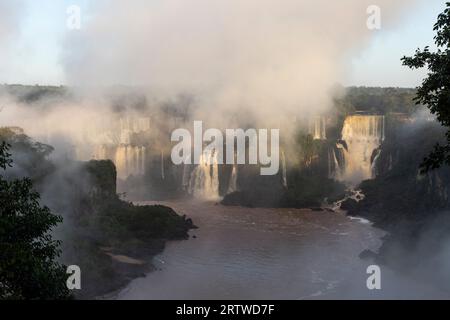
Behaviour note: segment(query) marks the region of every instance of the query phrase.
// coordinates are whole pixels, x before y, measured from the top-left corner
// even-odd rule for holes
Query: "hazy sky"
[[[426,75],[426,71],[412,71],[402,66],[399,60],[403,55],[412,55],[415,50],[419,47],[421,48],[429,44],[432,48],[434,33],[432,30],[434,24],[445,6],[445,1],[433,0],[428,0],[420,4],[410,13],[406,19],[402,20],[397,28],[389,30],[381,30],[373,40],[370,46],[363,51],[360,55],[353,58],[353,63],[352,74],[346,84],[353,84],[371,86],[398,86],[405,87],[416,86],[420,84],[422,78]]]
[[[8,54],[4,54],[8,62],[0,64],[0,83],[47,84],[65,84],[65,78],[60,56],[63,50],[71,50],[70,46],[64,40],[67,32],[78,32],[67,30],[66,25],[67,14],[66,10],[69,5],[74,4],[81,6],[83,22],[92,17],[93,0],[0,0],[0,4],[4,2],[22,2],[22,6],[17,11],[17,22],[12,30],[5,29],[11,34],[11,39],[8,43]],[[342,79],[342,83],[346,85],[389,86],[415,86],[419,84],[424,73],[410,71],[401,65],[400,58],[404,55],[411,55],[416,48],[432,44],[433,33],[432,28],[437,16],[443,10],[445,1],[433,0],[424,1],[410,10],[407,15],[398,21],[397,25],[377,31],[369,46],[351,57],[352,67],[346,79]]]

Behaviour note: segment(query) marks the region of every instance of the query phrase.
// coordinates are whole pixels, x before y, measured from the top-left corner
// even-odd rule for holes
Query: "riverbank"
[[[77,226],[63,242],[63,252],[62,261],[68,265],[76,264],[82,269],[82,289],[74,294],[77,299],[92,299],[123,288],[132,280],[156,269],[152,262],[152,258],[163,251],[168,241],[180,241],[188,239],[188,231],[195,227],[190,219],[178,215],[175,211],[168,207],[156,205],[150,206],[138,206],[124,202],[120,202],[110,205],[101,211],[97,212],[98,216],[89,219],[90,225]]]

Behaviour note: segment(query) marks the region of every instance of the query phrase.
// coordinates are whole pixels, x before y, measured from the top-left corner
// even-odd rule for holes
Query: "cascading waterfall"
[[[345,144],[345,142],[341,141],[336,143],[335,147],[329,149],[329,178],[338,180],[342,181],[345,170],[345,155],[347,151]]]
[[[287,172],[286,159],[284,151],[281,152],[281,156],[282,174],[282,181],[283,187],[288,188],[287,176]]]
[[[238,191],[237,183],[238,175],[238,174],[237,155],[235,151],[234,156],[234,162],[230,178],[228,187],[227,194],[230,194]]]
[[[328,174],[330,179],[332,179],[341,180],[342,170],[341,171],[341,166],[336,155],[336,151],[334,148],[330,148],[328,154]],[[337,145],[337,149],[340,150],[338,143]]]
[[[191,157],[190,155],[186,157],[183,165],[182,178],[182,190],[189,192],[190,184],[190,179],[192,168],[191,161]]]
[[[323,117],[314,117],[310,122],[309,128],[309,132],[313,137],[314,140],[325,140],[327,139],[326,130],[326,119]]]
[[[140,173],[141,175],[145,175],[146,171],[146,158],[147,148],[145,147],[141,147],[141,166]]]
[[[144,132],[150,130],[151,126],[151,118],[147,117],[133,118],[135,117],[124,117],[119,120],[120,124],[120,128],[121,132],[128,132],[135,133]]]
[[[111,159],[115,164],[118,178],[122,179],[126,179],[130,176],[144,176],[146,169],[147,147],[140,145],[134,145],[132,135],[145,132],[150,129],[150,118],[134,118],[126,117],[119,119],[117,130],[113,130],[97,134],[96,137],[100,137],[94,145],[94,159],[99,160]],[[162,175],[164,180],[164,162],[162,165]],[[162,162],[165,156],[162,155]]]
[[[335,163],[333,166],[333,162],[332,159],[334,154],[334,150],[330,148],[328,151],[328,177],[331,179],[333,179],[335,175]]]
[[[238,172],[238,168],[237,164],[234,164],[232,170],[231,176],[230,178],[229,185],[227,193],[230,194],[238,191],[237,184]]]
[[[216,200],[220,198],[219,191],[219,175],[218,154],[215,150],[203,153],[200,158],[199,165],[192,171],[189,184],[189,193],[195,197],[206,200]]]
[[[114,162],[116,166],[117,174],[118,178],[122,179],[126,179],[128,176],[128,165],[129,161],[128,156],[128,146],[124,145],[120,145],[122,146],[117,147],[115,155]]]
[[[165,174],[164,159],[164,151],[161,151],[161,176],[162,180],[165,180]]]
[[[121,145],[117,147],[114,160],[116,166],[118,178],[125,179],[132,175],[135,176],[141,176],[145,174],[145,165],[146,147],[131,146],[125,145]]]
[[[379,158],[381,154],[381,150],[379,147],[376,151],[375,149],[375,156],[373,157],[372,166],[371,165],[372,171],[372,177],[376,177],[378,173],[377,172],[377,163]]]
[[[190,177],[190,165],[185,163],[183,166],[182,181],[182,189],[186,191],[190,190],[189,189]]]
[[[384,116],[366,115],[354,115],[346,118],[342,132],[342,139],[347,144],[347,148],[343,148],[345,160],[345,168],[340,179],[357,185],[361,181],[373,178],[372,161],[374,152],[379,148],[385,138],[384,125]]]
[[[95,147],[94,155],[94,159],[97,160],[104,160],[108,159],[108,151],[106,146],[104,145],[100,145]]]

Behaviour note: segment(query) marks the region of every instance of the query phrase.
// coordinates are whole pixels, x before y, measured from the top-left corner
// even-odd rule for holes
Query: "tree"
[[[55,261],[60,254],[60,242],[53,240],[49,232],[63,219],[59,216],[53,215],[47,207],[42,207],[39,202],[40,195],[34,191],[30,178],[8,181],[0,173],[0,299],[65,299],[71,297],[66,285],[66,268]],[[13,164],[8,151],[10,146],[3,141],[0,145],[0,170],[4,171]]]
[[[447,2],[445,11],[439,15],[433,30],[437,32],[434,40],[437,47],[437,52],[431,52],[428,46],[422,50],[418,49],[413,57],[402,57],[403,65],[407,66],[413,69],[428,68],[429,72],[427,78],[424,79],[420,87],[418,87],[417,95],[414,100],[418,104],[426,105],[430,110],[432,114],[436,115],[438,121],[444,126],[450,128],[450,2]],[[446,136],[446,140],[444,144],[440,143],[436,144],[433,151],[425,158],[421,166],[423,172],[436,169],[445,164],[450,165],[450,130],[447,129]]]

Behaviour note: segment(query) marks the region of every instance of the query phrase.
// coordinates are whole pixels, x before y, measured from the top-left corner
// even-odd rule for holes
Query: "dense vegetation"
[[[17,161],[5,180],[1,180],[3,193],[0,198],[12,205],[19,204],[13,200],[22,197],[29,197],[23,205],[30,204],[39,215],[35,218],[32,214],[20,218],[23,225],[20,229],[37,235],[47,227],[51,227],[61,220],[58,216],[38,224],[37,218],[45,218],[50,209],[38,207],[38,194],[31,191],[31,179],[13,180],[25,176],[32,177],[35,187],[43,196],[41,201],[64,217],[64,222],[54,233],[63,240],[61,261],[68,265],[79,265],[82,271],[82,290],[76,293],[76,297],[89,298],[116,290],[135,277],[140,276],[152,267],[147,261],[162,250],[166,241],[170,239],[187,239],[187,231],[193,227],[192,221],[176,214],[172,209],[161,206],[136,206],[120,199],[116,192],[116,170],[112,161],[94,161],[86,162],[66,161],[61,164],[54,163],[48,159],[51,147],[35,142],[18,129],[1,128],[0,133],[0,141],[5,141],[12,145],[11,152]],[[34,297],[28,295],[23,298],[60,298],[56,296],[50,297],[52,286],[47,289],[40,287],[36,289]],[[5,269],[1,265],[0,270],[6,270],[20,279],[30,280],[22,274],[20,265],[11,264],[10,269]],[[142,263],[128,264],[119,261],[113,257],[129,255],[136,259],[142,259]],[[7,265],[16,259],[4,252],[1,261]],[[42,268],[35,268],[42,276],[55,277],[50,265],[47,273],[42,274]],[[48,254],[50,258],[56,258],[59,251],[51,252],[52,247],[41,254]],[[4,236],[11,237],[17,234],[10,229],[0,228],[0,231],[6,230]],[[0,207],[0,212],[12,209],[6,205]],[[23,250],[17,247],[13,251],[22,256]],[[49,242],[56,250],[58,242]],[[42,241],[52,240],[45,235]],[[39,251],[34,256],[39,257]]]
[[[66,268],[57,262],[60,252],[60,242],[53,239],[50,233],[55,226],[62,222],[62,218],[51,213],[48,207],[41,206],[38,193],[34,191],[32,183],[29,178],[6,180],[0,172],[0,299],[66,299],[71,296],[66,286]],[[3,141],[0,145],[0,171],[12,166],[7,144]]]
[[[414,98],[416,94],[416,90],[407,88],[392,88],[370,87],[350,87],[346,88],[344,97],[339,99],[335,99],[335,105],[336,109],[344,113],[365,112],[369,113],[386,115],[390,113],[401,113],[412,114],[420,107],[414,103]]]
[[[152,256],[161,252],[167,240],[177,240],[186,239],[188,230],[194,227],[191,220],[178,215],[170,208],[162,206],[136,206],[120,199],[108,181],[116,183],[115,167],[111,161],[90,161],[81,167],[89,173],[91,188],[88,193],[83,195],[73,203],[74,207],[69,209],[65,208],[71,216],[72,225],[67,226],[63,231],[67,238],[64,248],[64,259],[80,266],[85,271],[83,278],[85,284],[78,296],[83,297],[91,297],[110,292],[124,286],[131,278],[139,277],[153,267],[147,262]],[[125,264],[110,258],[116,256],[129,256],[133,258],[142,260],[142,264]],[[67,176],[69,182],[72,178]]]
[[[15,85],[0,85],[0,95],[9,95],[17,99],[19,102],[31,104],[32,103],[37,103],[44,100],[46,101],[46,103],[53,101],[58,101],[71,99],[73,98],[69,91],[66,87],[58,86],[43,86],[35,85],[37,86]]]
[[[417,50],[413,57],[403,57],[403,64],[413,69],[417,69],[426,67],[429,71],[427,77],[417,91],[416,102],[427,106],[432,114],[436,115],[438,121],[444,126],[448,128],[450,127],[450,59],[450,2],[447,2],[445,11],[439,15],[438,20],[434,26],[436,33],[434,39],[437,51],[432,53],[427,46],[422,50]],[[446,134],[447,140],[436,145],[433,150],[422,163],[422,167],[425,171],[438,168],[443,164],[450,165],[450,128]]]

